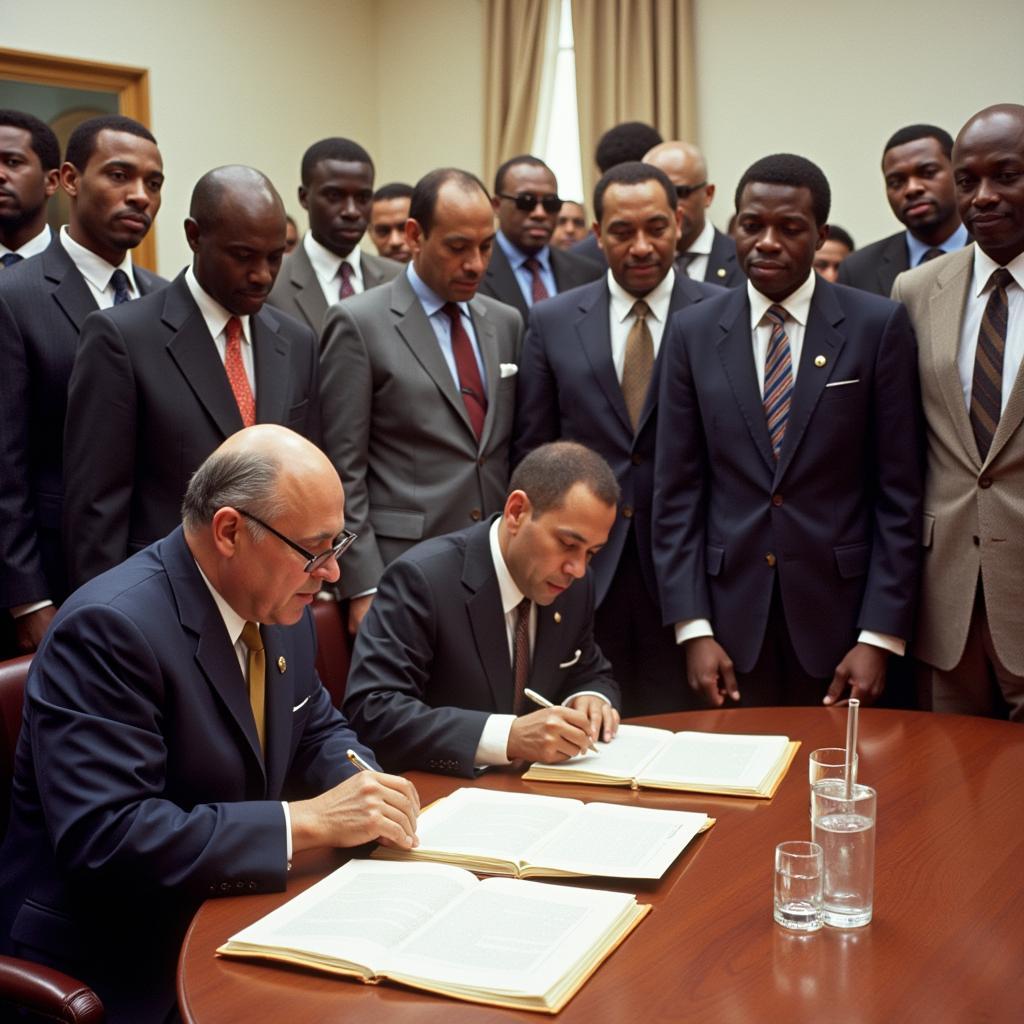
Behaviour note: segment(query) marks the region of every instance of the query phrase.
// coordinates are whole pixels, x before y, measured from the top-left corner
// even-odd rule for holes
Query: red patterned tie
[[[450,318],[452,348],[458,374],[460,390],[469,419],[478,443],[482,434],[487,408],[487,403],[477,362],[470,340],[461,321],[461,311],[456,303],[448,302],[441,309]]]
[[[242,339],[242,326],[239,318],[233,316],[228,321],[225,329],[226,335],[225,370],[245,427],[252,426],[255,422],[255,401],[244,366],[241,349]]]
[[[355,294],[355,290],[352,282],[353,268],[347,261],[343,261],[339,268],[338,274],[341,280],[339,294],[339,299],[343,300]]]
[[[535,304],[550,297],[542,279],[540,274],[541,264],[536,258],[530,257],[524,261],[524,266],[530,271],[532,276],[531,297],[531,304]]]

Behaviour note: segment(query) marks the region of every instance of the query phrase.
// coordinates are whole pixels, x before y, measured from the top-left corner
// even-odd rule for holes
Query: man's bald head
[[[1000,265],[1005,265],[1024,252],[1024,104],[997,104],[984,109],[971,117],[958,134],[953,147],[953,172],[961,218],[980,248]]]
[[[671,140],[655,146],[645,154],[643,162],[653,165],[664,172],[677,190],[677,208],[682,214],[681,232],[677,244],[677,252],[686,252],[705,228],[706,220],[705,210],[713,200],[715,185],[709,184],[706,162],[700,150],[691,143],[679,140]]]
[[[200,286],[231,314],[244,317],[258,312],[273,286],[285,250],[287,227],[286,213],[280,196],[268,178],[255,168],[238,165],[229,165],[209,171],[197,182],[192,195],[189,218],[185,222],[186,239],[194,254],[193,269]]]

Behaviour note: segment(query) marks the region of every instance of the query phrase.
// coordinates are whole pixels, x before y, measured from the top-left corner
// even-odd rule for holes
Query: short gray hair
[[[264,520],[272,520],[286,511],[286,503],[279,494],[278,488],[281,466],[277,459],[265,453],[248,451],[244,452],[215,452],[207,458],[191,477],[182,504],[182,521],[186,531],[193,531],[210,524],[217,511],[225,507],[242,509]],[[258,541],[265,531],[250,519],[245,520],[254,539]]]

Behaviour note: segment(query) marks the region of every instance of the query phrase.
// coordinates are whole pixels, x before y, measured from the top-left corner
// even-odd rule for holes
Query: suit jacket
[[[68,971],[97,989],[113,1021],[161,1020],[174,1001],[174,964],[188,921],[205,897],[284,890],[287,876],[286,824],[279,800],[308,798],[330,788],[351,773],[344,751],[352,745],[373,761],[332,704],[315,671],[315,631],[308,611],[295,627],[263,626],[268,669],[266,755],[261,755],[244,679],[221,617],[179,530],[83,588],[64,604],[33,661],[26,689],[25,715],[16,757],[11,822],[0,857],[0,936],[8,948]]]
[[[423,308],[404,273],[386,285],[332,306],[325,320],[321,361],[321,391],[325,449],[341,476],[346,496],[346,524],[359,538],[345,558],[341,582],[343,597],[375,588],[385,565],[418,541],[470,525],[503,508],[509,472],[508,453],[513,421],[517,365],[523,325],[518,312],[492,298],[476,296],[469,305],[483,359],[488,405],[481,440],[477,443],[460,393]]]
[[[530,311],[511,264],[500,245],[494,243],[489,264],[479,288],[480,294],[488,295],[516,308],[525,321],[529,315]],[[554,247],[549,247],[552,271],[559,294],[601,277],[605,269],[599,264],[579,257]]]
[[[773,456],[752,354],[749,301],[746,289],[736,289],[676,314],[664,344],[655,476],[654,553],[665,623],[706,618],[739,672],[751,671],[762,645],[776,579],[792,642],[803,667],[811,676],[828,677],[863,629],[910,639],[919,560],[922,437],[914,334],[905,310],[896,302],[816,280],[782,452],[777,463]]]
[[[389,566],[357,635],[344,706],[353,726],[375,750],[385,770],[421,769],[468,776],[474,775],[474,757],[486,719],[493,713],[512,714],[515,688],[499,586],[489,545],[490,521],[428,541],[409,551]],[[610,674],[610,666],[591,636],[594,601],[592,576],[588,573],[548,606],[537,608],[537,627],[528,685],[556,703],[581,690],[600,691],[618,706],[620,693]]]
[[[273,288],[267,300],[270,304],[309,326],[319,338],[328,305],[308,255],[300,241],[295,250],[285,257]],[[378,286],[396,277],[403,269],[402,263],[361,251],[360,258],[365,291]]]
[[[61,537],[63,498],[63,440],[68,384],[83,322],[97,307],[91,291],[55,233],[47,250],[0,274],[0,562],[0,609],[48,598],[60,603],[68,591]],[[139,291],[145,295],[167,284],[163,279],[139,267],[133,268]]]
[[[909,255],[906,242],[906,232],[902,231],[866,246],[852,253],[841,262],[839,268],[839,282],[854,287],[888,297],[891,293],[893,284],[897,276],[909,268]]]
[[[746,284],[746,277],[738,262],[735,243],[733,239],[716,228],[704,278],[705,282],[712,283],[731,288]]]
[[[70,582],[76,587],[174,529],[189,477],[221,442],[244,425],[210,332],[181,275],[161,293],[89,316],[83,327],[80,351],[71,376],[65,434],[65,537]],[[317,344],[312,332],[283,313],[265,308],[250,319],[255,363],[256,422],[284,424],[318,443],[320,438]]]
[[[595,262],[603,269],[607,269],[607,260],[595,236],[591,230],[584,238],[570,246],[568,250],[569,254],[575,256]]]
[[[597,605],[605,599],[626,541],[630,524],[634,524],[643,574],[652,600],[657,604],[658,596],[651,550],[651,504],[653,496],[658,384],[663,346],[658,352],[638,430],[634,434],[612,358],[609,315],[610,295],[606,278],[551,298],[533,309],[521,356],[512,457],[513,466],[537,446],[559,439],[574,440],[600,453],[613,469],[622,491],[619,512],[605,547],[594,557],[591,567],[595,578]],[[722,290],[676,274],[669,310],[669,315],[718,293]]]
[[[963,655],[980,573],[987,620],[998,659],[1015,675],[1024,676],[1024,639],[1019,590],[1024,568],[1024,541],[1021,531],[1024,498],[1024,383],[1019,375],[1002,412],[987,458],[980,459],[961,386],[957,361],[965,305],[973,276],[974,244],[902,274],[895,283],[892,296],[906,304],[919,339],[920,374],[926,429],[926,482],[924,500],[922,589],[914,652],[922,660],[942,670],[953,669]]]

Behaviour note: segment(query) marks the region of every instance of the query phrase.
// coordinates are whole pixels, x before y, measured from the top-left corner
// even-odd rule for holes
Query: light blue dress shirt
[[[533,273],[525,265],[526,260],[530,258],[530,254],[524,253],[511,243],[499,229],[496,235],[497,244],[500,245],[512,268],[528,308],[533,306],[532,290],[533,286]],[[533,256],[540,265],[539,275],[550,297],[559,293],[551,265],[551,253],[550,246],[546,246]]]
[[[906,235],[906,243],[908,248],[909,268],[917,267],[928,250],[933,247],[919,240],[907,230]],[[968,234],[966,228],[961,224],[951,236],[935,247],[940,249],[945,253],[956,251],[964,247],[968,242]]]

